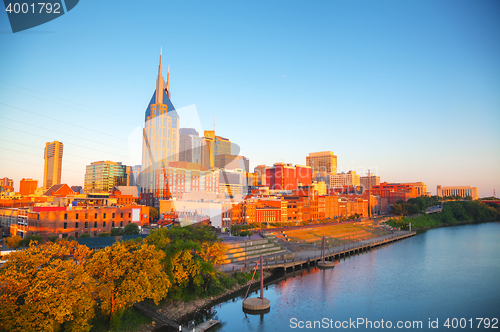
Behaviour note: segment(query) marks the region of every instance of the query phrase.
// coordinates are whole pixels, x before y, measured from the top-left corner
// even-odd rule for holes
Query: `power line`
[[[26,123],[8,118],[1,116],[0,117],[1,118],[2,118],[10,121],[19,123],[23,125],[26,125],[45,130],[61,134],[70,136],[76,138],[89,141],[89,142],[96,143],[108,146],[114,148],[122,149],[124,150],[131,151],[129,149],[101,142],[78,136],[51,129]],[[136,150],[131,150],[137,152],[139,152]]]
[[[68,125],[87,130],[118,139],[128,141],[126,139],[116,136],[105,133],[95,130],[81,126],[68,122],[55,118],[50,117],[46,115],[41,114],[21,108],[7,104],[0,102],[1,105],[3,105],[22,111],[44,117],[51,120],[60,122]]]
[[[130,156],[125,156],[113,153],[106,151],[96,149],[87,147],[88,146],[84,146],[72,143],[64,143],[67,144],[72,145],[74,146],[99,152],[102,152],[108,154],[112,154],[118,156],[122,158],[130,158]],[[11,128],[3,126],[0,125],[1,128],[3,128],[14,131],[23,133],[34,136],[41,137],[41,138],[48,139],[49,141],[53,139],[45,136],[39,135],[16,129],[15,130]]]
[[[124,121],[123,115],[118,115],[110,114],[114,116],[111,117],[109,112],[104,112],[101,110],[91,107],[75,103],[76,102],[67,100],[44,93],[34,90],[15,85],[4,81],[0,81],[2,83],[6,84],[37,93],[48,96],[48,97],[56,99],[73,104],[79,105],[79,106],[91,109],[100,112],[98,113],[88,111],[78,108],[62,104],[49,100],[32,95],[13,90],[4,87],[0,87],[1,88],[9,91],[28,96],[34,98],[52,103],[58,105],[84,112],[90,114],[97,115],[100,117],[107,117],[114,120],[120,121],[125,123],[136,124],[135,122],[130,121]]]

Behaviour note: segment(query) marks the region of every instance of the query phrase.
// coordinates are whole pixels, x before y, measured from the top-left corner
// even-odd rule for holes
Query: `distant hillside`
[[[489,205],[480,201],[452,201],[448,202],[444,202],[444,207],[442,212],[428,215],[424,214],[414,217],[404,217],[400,219],[391,219],[385,223],[393,227],[401,227],[401,229],[407,229],[410,221],[412,224],[412,229],[416,229],[436,227],[461,223],[466,222],[482,222],[487,221],[500,220],[500,206],[497,204]]]

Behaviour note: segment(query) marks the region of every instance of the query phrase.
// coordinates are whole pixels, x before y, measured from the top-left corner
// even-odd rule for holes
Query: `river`
[[[500,314],[500,223],[494,222],[432,229],[420,233],[416,236],[338,261],[334,269],[322,270],[314,268],[291,273],[267,285],[264,296],[271,301],[271,308],[268,313],[260,315],[245,314],[242,310],[242,295],[237,295],[214,306],[206,314],[193,317],[198,321],[209,316],[222,322],[210,331],[278,331],[352,329],[372,330],[385,328],[419,330],[498,330]],[[258,297],[254,291],[249,297]]]

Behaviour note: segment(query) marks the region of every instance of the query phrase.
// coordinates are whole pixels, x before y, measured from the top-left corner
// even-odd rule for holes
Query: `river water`
[[[341,259],[334,269],[322,270],[314,268],[287,275],[267,285],[264,295],[272,302],[269,313],[258,315],[245,314],[242,310],[242,295],[237,295],[215,306],[207,313],[195,317],[197,321],[210,316],[222,322],[209,331],[277,331],[357,329],[366,330],[392,329],[429,330],[498,330],[500,315],[500,223],[496,222],[433,229],[421,233],[416,236],[361,254]],[[254,291],[249,297],[258,297]]]

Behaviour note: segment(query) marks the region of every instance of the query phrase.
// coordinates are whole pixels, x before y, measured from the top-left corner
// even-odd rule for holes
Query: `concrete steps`
[[[228,250],[226,254],[226,258],[223,264],[226,264],[244,261],[250,259],[257,258],[261,255],[266,256],[273,255],[286,252],[284,248],[280,246],[270,239],[265,237],[264,239],[241,241],[230,243],[226,243]]]

